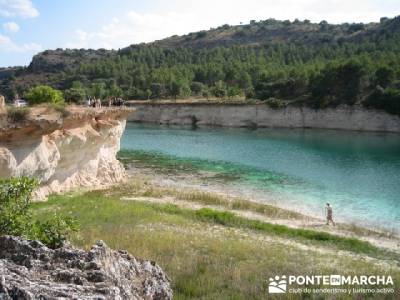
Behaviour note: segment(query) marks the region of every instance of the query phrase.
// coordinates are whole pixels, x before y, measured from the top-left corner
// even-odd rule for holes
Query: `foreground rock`
[[[101,241],[96,243],[88,253],[68,246],[54,250],[48,248],[38,241],[30,241],[11,236],[2,236],[0,240],[0,299],[53,299],[57,298],[68,299],[172,299],[172,293],[169,281],[166,275],[158,265],[153,262],[139,259],[131,256],[125,251],[115,251],[111,249]]]
[[[40,199],[51,193],[70,191],[77,187],[102,187],[122,181],[125,177],[125,171],[121,163],[115,158],[120,146],[120,139],[124,131],[127,115],[133,110],[124,108],[114,108],[96,109],[80,107],[70,107],[63,111],[59,111],[46,107],[33,107],[27,115],[8,116],[0,125],[0,178],[27,176],[36,177],[40,182],[40,186],[36,193],[36,198]]]

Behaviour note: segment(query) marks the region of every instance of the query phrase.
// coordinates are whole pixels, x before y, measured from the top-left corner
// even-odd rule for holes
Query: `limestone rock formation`
[[[172,292],[168,278],[161,268],[154,262],[139,259],[130,255],[125,251],[115,251],[111,249],[102,241],[97,242],[88,252],[74,248],[68,245],[54,250],[48,248],[38,241],[31,241],[11,236],[1,236],[0,241],[0,299],[4,300],[13,299],[138,299],[172,299]]]
[[[305,107],[290,106],[282,108],[272,108],[263,103],[254,104],[238,103],[234,104],[206,103],[170,103],[166,102],[162,103],[151,103],[145,102],[139,103],[136,101],[127,104],[135,108],[135,112],[128,117],[128,121],[147,123],[153,123],[175,125],[220,126],[228,127],[293,128],[312,128],[366,131],[387,132],[400,132],[400,117],[396,115],[392,115],[382,111],[369,109],[359,106],[339,106],[335,108],[329,108],[316,110],[311,108]]]
[[[33,109],[24,121],[12,122],[0,128],[0,178],[6,178],[14,176],[30,176],[38,178],[40,182],[40,187],[36,193],[38,198],[42,198],[53,192],[65,192],[77,187],[90,187],[105,186],[122,181],[125,177],[125,171],[121,163],[115,158],[120,146],[120,139],[124,131],[127,114],[133,110],[125,109],[94,109],[78,107],[69,109],[65,112],[49,111],[41,107]]]

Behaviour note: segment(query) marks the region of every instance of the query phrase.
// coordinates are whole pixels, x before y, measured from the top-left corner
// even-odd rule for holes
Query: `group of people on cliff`
[[[114,97],[110,97],[107,99],[108,107],[117,106],[124,106],[124,102],[126,102],[121,98]],[[90,96],[87,100],[87,105],[88,107],[101,108],[102,106],[102,102],[100,98],[92,98]]]
[[[93,98],[93,99],[89,97],[87,100],[87,106],[90,107],[94,107],[94,108],[98,107],[100,108],[102,104],[101,105],[101,100],[98,98]]]

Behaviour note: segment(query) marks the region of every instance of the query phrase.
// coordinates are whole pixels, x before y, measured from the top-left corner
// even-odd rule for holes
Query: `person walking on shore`
[[[332,208],[329,203],[326,203],[325,212],[326,212],[326,216],[327,220],[326,225],[329,225],[330,221],[334,227],[335,226],[335,222],[333,220],[333,212]]]
[[[6,113],[6,109],[5,98],[4,96],[0,95],[0,114],[5,113]]]

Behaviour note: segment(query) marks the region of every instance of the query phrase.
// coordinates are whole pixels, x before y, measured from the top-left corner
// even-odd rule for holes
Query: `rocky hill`
[[[31,241],[11,236],[0,236],[0,299],[8,300],[15,299],[27,300],[32,299],[141,299],[172,299],[172,292],[168,277],[156,263],[133,257],[125,251],[115,251],[111,249],[102,241],[97,242],[88,252],[67,245],[54,250],[48,248],[38,241]]]
[[[250,21],[250,24],[231,26],[226,24],[219,27],[192,33],[186,35],[170,37],[153,43],[155,45],[165,47],[173,47],[208,48],[220,46],[245,45],[261,46],[261,45],[278,43],[303,45],[310,46],[316,46],[334,42],[355,42],[377,37],[384,32],[388,33],[400,30],[400,19],[391,20],[382,18],[380,23],[358,23],[330,24],[325,21],[318,23],[312,23],[308,20],[280,21],[273,19],[269,19],[261,21]]]
[[[244,45],[260,46],[268,44],[294,44],[306,46],[319,46],[335,42],[358,42],[371,39],[379,39],[381,35],[389,36],[400,31],[400,16],[393,19],[382,18],[380,23],[358,23],[330,24],[325,21],[318,23],[312,23],[308,20],[282,21],[271,19],[260,21],[252,20],[249,24],[232,26],[226,24],[219,27],[179,36],[173,36],[147,44],[131,45],[118,51],[100,49],[96,50],[90,49],[66,49],[46,50],[34,56],[26,71],[35,73],[48,72],[53,73],[71,70],[83,63],[92,63],[99,60],[127,53],[131,49],[141,46],[171,48],[193,48],[197,49],[219,47],[227,47],[235,45]],[[9,76],[10,72],[17,72],[18,68],[0,70],[0,78]]]
[[[48,50],[36,55],[29,66],[25,68],[17,67],[0,70],[0,93],[10,100],[17,94],[22,95],[31,87],[41,84],[50,85],[63,91],[67,100],[81,101],[87,96],[101,97],[114,96],[132,99],[155,99],[199,97],[254,99],[262,100],[275,99],[274,105],[284,105],[291,103],[321,108],[343,104],[351,105],[362,102],[368,107],[383,109],[394,114],[400,114],[400,17],[390,18],[381,18],[380,22],[364,24],[358,23],[330,24],[326,22],[312,23],[308,20],[282,21],[270,19],[234,26],[226,25],[181,36],[174,36],[147,44],[132,45],[119,50],[104,50],[66,49]]]

